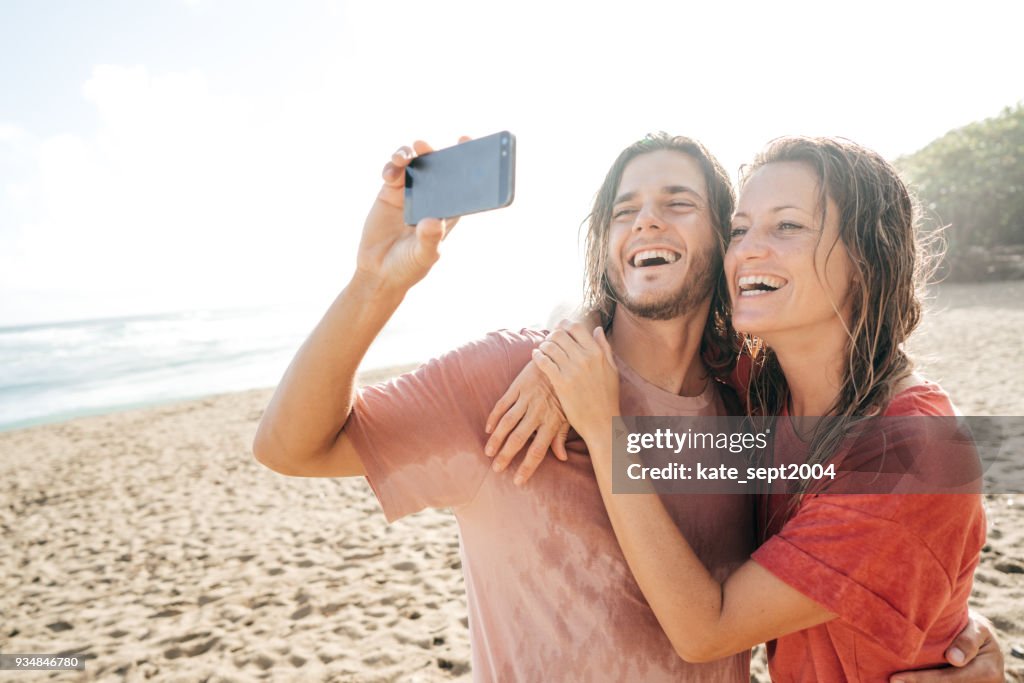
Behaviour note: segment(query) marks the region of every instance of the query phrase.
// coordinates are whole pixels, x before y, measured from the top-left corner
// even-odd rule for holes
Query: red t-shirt
[[[838,615],[838,619],[779,638],[768,644],[769,666],[773,681],[886,681],[894,671],[944,666],[944,651],[967,622],[967,604],[985,536],[985,520],[980,494],[881,495],[877,494],[828,495],[827,486],[823,492],[807,496],[789,518],[789,495],[764,495],[760,505],[767,539],[751,558],[783,581]],[[926,383],[897,394],[884,414],[890,417],[956,414],[950,400],[937,385]]]

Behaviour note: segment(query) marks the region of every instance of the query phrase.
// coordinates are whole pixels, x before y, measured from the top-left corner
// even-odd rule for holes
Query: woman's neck
[[[811,333],[807,331],[785,333],[771,340],[765,340],[775,353],[784,375],[788,389],[790,403],[789,412],[795,417],[828,415],[832,410],[840,393],[847,355],[846,347],[849,336],[839,324],[826,326]]]

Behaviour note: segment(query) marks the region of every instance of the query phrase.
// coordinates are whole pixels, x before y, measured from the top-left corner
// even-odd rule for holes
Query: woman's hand
[[[514,484],[519,485],[525,484],[543,461],[549,448],[562,461],[568,460],[566,442],[570,426],[550,382],[536,364],[530,362],[521,371],[488,415],[485,430],[490,436],[485,446],[485,454],[494,459],[493,468],[497,473],[505,469],[533,435],[532,441],[516,473]],[[601,324],[597,313],[590,313],[581,320],[587,330]],[[562,319],[556,330],[568,330],[574,323]],[[550,342],[554,333],[550,333],[545,340]]]
[[[533,434],[533,440],[516,472],[514,484],[524,485],[543,461],[549,447],[560,460],[564,461],[568,459],[565,446],[569,425],[551,384],[534,363],[528,363],[494,407],[487,419],[486,431],[491,435],[485,447],[485,453],[494,459],[493,469],[498,472],[505,470]]]
[[[591,329],[577,322],[566,329],[555,330],[533,353],[533,360],[551,383],[569,422],[590,446],[594,440],[611,439],[611,417],[619,414],[619,376],[612,351],[601,327]]]

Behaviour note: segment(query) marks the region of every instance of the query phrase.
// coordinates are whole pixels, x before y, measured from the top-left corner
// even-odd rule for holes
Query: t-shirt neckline
[[[702,394],[695,396],[684,396],[667,391],[648,381],[641,376],[620,357],[616,354],[615,358],[621,375],[632,384],[641,390],[646,397],[672,410],[687,413],[698,411],[713,403],[715,396],[714,382],[710,377]]]

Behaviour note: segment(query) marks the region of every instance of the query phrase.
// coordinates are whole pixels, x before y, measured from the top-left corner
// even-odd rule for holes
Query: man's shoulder
[[[506,328],[501,328],[487,334],[484,339],[489,340],[512,347],[521,346],[528,346],[532,347],[544,340],[549,331],[537,328],[522,328],[518,330],[513,330]]]
[[[427,365],[434,364],[448,365],[453,364],[468,368],[486,366],[491,369],[497,364],[503,365],[514,376],[530,359],[531,351],[546,337],[546,331],[528,328],[523,328],[517,331],[503,328],[491,332],[477,339],[468,342],[428,362]]]
[[[545,331],[524,328],[519,330],[501,329],[493,331],[424,362],[415,369],[380,383],[361,387],[359,396],[395,400],[408,397],[418,402],[425,396],[436,396],[456,392],[462,395],[468,389],[485,401],[493,394],[496,400],[530,359],[532,350],[545,338]]]

